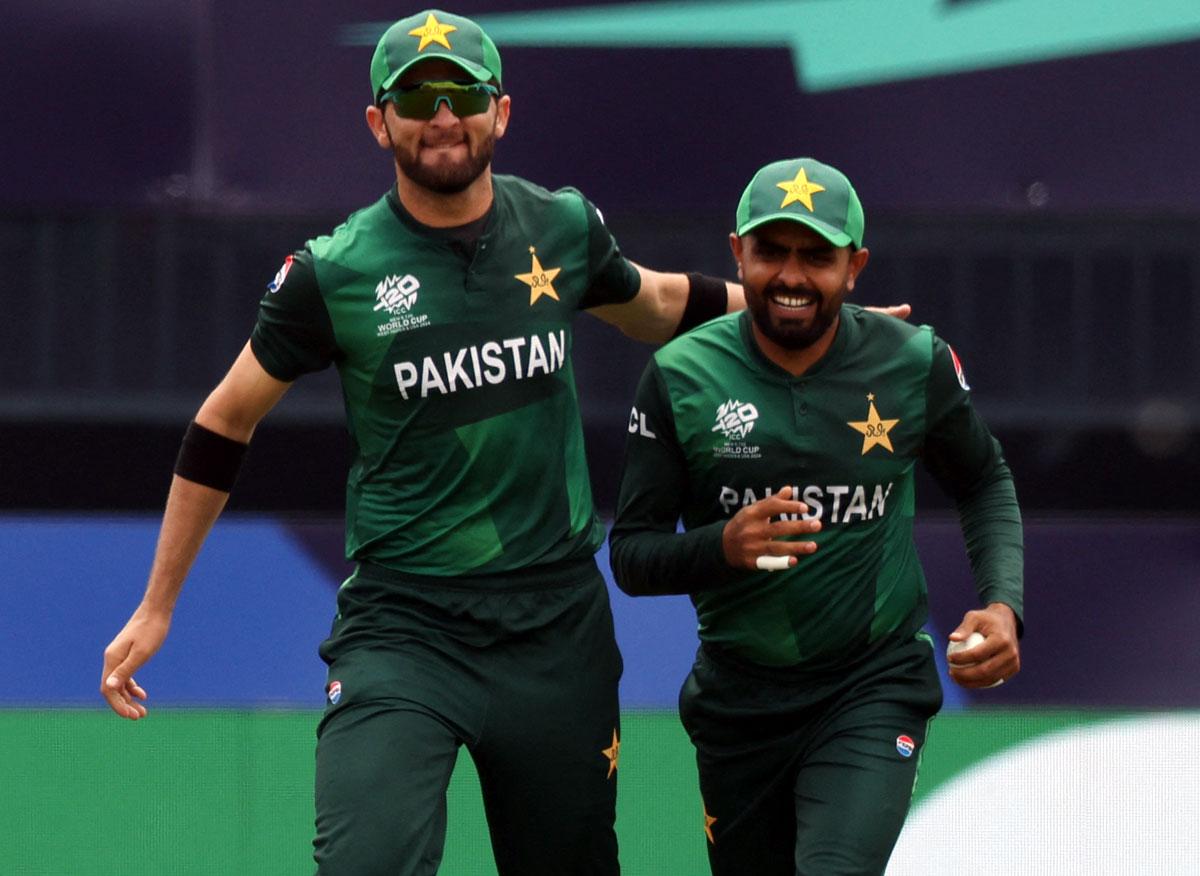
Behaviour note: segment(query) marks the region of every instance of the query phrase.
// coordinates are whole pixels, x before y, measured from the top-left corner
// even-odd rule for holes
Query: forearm
[[[1012,608],[1020,628],[1023,622],[1023,536],[1020,512],[1010,471],[1003,461],[999,460],[990,475],[969,495],[958,500],[959,516],[977,591],[982,604],[1002,603]]]
[[[187,575],[197,556],[206,537],[226,504],[229,494],[191,481],[176,475],[173,479],[169,493],[146,591],[141,606],[148,611],[168,614],[172,612]]]
[[[614,576],[619,587],[628,595],[639,596],[688,594],[717,587],[731,579],[737,573],[725,561],[721,540],[725,521],[718,521],[683,533],[614,526],[610,542],[610,554]]]
[[[258,423],[283,395],[289,385],[272,377],[260,366],[247,342],[227,375],[203,403],[185,437],[168,497],[155,556],[142,606],[147,609],[171,612],[186,577],[208,533],[225,506],[248,443]]]

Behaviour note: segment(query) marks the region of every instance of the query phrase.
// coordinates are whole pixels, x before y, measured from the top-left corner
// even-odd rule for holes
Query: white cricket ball
[[[979,632],[972,632],[967,639],[960,641],[950,641],[947,646],[946,653],[947,657],[960,651],[969,650],[981,644],[985,641],[985,637]],[[972,663],[970,664],[955,664],[961,668],[976,665]]]
[[[969,650],[981,644],[985,641],[985,637],[980,633],[976,631],[971,633],[965,640],[959,641],[950,641],[947,646],[946,653],[947,657],[960,651]],[[985,686],[985,689],[996,687],[1003,683],[1003,679],[999,679],[992,684]],[[974,662],[967,664],[951,664],[959,668],[965,668],[976,665]]]

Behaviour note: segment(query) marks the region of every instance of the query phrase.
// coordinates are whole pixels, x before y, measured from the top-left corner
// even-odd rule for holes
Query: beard
[[[793,288],[778,284],[773,284],[758,292],[747,291],[746,298],[747,306],[756,325],[765,337],[784,349],[796,351],[808,348],[820,339],[828,330],[837,316],[841,301],[848,290],[843,290],[843,294],[836,297],[837,304],[831,304],[825,295],[815,290],[799,287]],[[815,298],[815,313],[810,322],[795,319],[773,318],[769,306],[769,300],[776,292],[791,295],[808,295]]]
[[[393,142],[392,146],[396,162],[408,179],[427,190],[440,194],[456,194],[465,190],[485,171],[492,161],[496,137],[491,132],[475,146],[469,139],[462,139],[469,153],[463,161],[440,161],[432,166],[421,161],[421,150],[424,145],[435,146],[440,144],[435,143],[429,144],[419,143],[414,150],[408,151]]]

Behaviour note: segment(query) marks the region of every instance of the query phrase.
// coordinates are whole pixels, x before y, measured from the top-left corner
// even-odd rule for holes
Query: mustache
[[[422,146],[433,148],[456,145],[467,142],[467,138],[460,132],[449,132],[444,134],[428,133],[422,137],[420,142]]]

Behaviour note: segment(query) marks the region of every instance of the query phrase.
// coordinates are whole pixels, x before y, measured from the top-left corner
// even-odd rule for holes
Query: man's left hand
[[[971,649],[960,651],[947,657],[950,678],[964,688],[986,688],[1008,680],[1020,670],[1020,657],[1015,614],[1009,606],[1002,603],[992,603],[982,609],[968,611],[960,624],[949,636],[951,642],[965,641],[974,631],[985,637],[984,642]]]

